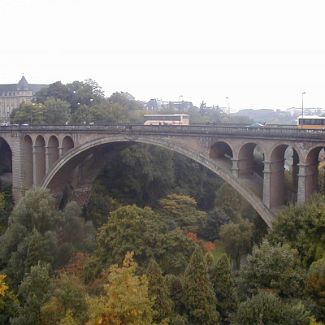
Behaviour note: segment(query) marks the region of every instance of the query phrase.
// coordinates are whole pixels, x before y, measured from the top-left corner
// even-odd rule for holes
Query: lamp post
[[[229,97],[226,97],[227,105],[227,112],[230,117],[230,101]]]
[[[302,126],[303,124],[304,110],[304,96],[306,93],[304,90],[301,95],[302,105],[301,107],[302,111]]]

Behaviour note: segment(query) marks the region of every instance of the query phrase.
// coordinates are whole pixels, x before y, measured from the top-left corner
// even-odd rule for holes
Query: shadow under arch
[[[90,150],[103,145],[111,143],[134,142],[154,145],[162,147],[166,149],[174,151],[187,157],[199,163],[207,168],[220,177],[229,184],[243,196],[254,208],[269,227],[271,227],[274,216],[270,210],[265,206],[260,198],[249,189],[240,184],[230,171],[224,169],[218,162],[211,159],[187,148],[164,139],[156,139],[143,136],[136,137],[125,135],[114,135],[106,137],[99,138],[76,147],[70,150],[58,160],[51,170],[46,176],[43,181],[41,187],[51,189],[51,184],[55,178],[55,177],[64,166],[75,157]]]
[[[0,137],[0,177],[1,181],[5,183],[12,184],[12,151],[10,146],[6,140],[4,138]]]

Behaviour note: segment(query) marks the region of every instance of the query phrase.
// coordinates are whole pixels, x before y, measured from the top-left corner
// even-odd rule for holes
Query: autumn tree
[[[50,298],[41,308],[40,314],[41,324],[48,325],[54,325],[62,321],[69,313],[78,324],[83,324],[87,318],[87,309],[85,288],[77,277],[64,273],[60,273],[58,277],[53,282],[54,289]]]
[[[6,282],[6,275],[0,273],[0,324],[9,324],[9,320],[10,318],[15,316],[17,312],[18,308],[18,300],[16,296],[10,289]]]
[[[184,275],[184,304],[188,314],[190,322],[199,325],[214,325],[219,324],[219,314],[216,309],[216,299],[212,284],[211,284],[208,273],[206,262],[201,249],[198,247],[193,254]]]
[[[148,293],[148,281],[146,275],[140,276],[135,274],[137,266],[133,259],[133,253],[127,253],[124,259],[122,266],[115,265],[111,266],[108,272],[105,286],[104,287],[105,294],[99,297],[92,297],[88,299],[89,313],[89,318],[88,325],[96,324],[111,325],[129,324],[130,325],[152,325],[153,312],[152,307],[153,303],[150,299]]]

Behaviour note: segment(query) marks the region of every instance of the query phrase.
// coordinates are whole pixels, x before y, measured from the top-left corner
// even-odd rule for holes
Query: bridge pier
[[[300,204],[304,204],[313,193],[313,192],[317,191],[318,183],[318,165],[312,164],[299,164],[298,182],[298,186],[297,203]]]

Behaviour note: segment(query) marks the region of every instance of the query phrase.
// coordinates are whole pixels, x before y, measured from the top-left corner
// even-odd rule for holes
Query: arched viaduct
[[[0,166],[12,176],[12,186],[15,199],[19,199],[27,189],[39,186],[50,189],[53,194],[60,198],[66,190],[76,199],[82,202],[89,194],[92,183],[109,157],[113,157],[117,150],[130,143],[144,143],[158,146],[175,151],[203,165],[222,178],[241,194],[256,210],[270,227],[276,211],[289,201],[304,203],[318,188],[318,165],[321,158],[320,153],[325,146],[325,132],[321,131],[300,130],[292,128],[257,128],[214,126],[161,126],[117,125],[115,126],[85,126],[9,127],[0,129]]]

